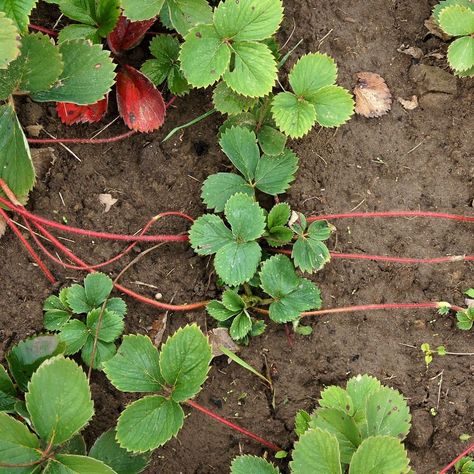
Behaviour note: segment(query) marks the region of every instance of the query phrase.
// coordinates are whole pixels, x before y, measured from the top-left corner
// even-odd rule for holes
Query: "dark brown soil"
[[[443,75],[447,63],[428,54],[446,52],[446,44],[427,34],[422,22],[429,16],[433,1],[327,0],[300,0],[286,3],[286,17],[281,36],[283,40],[295,29],[290,45],[303,38],[298,54],[319,50],[329,53],[338,61],[341,84],[352,89],[357,71],[375,71],[385,78],[394,98],[418,96],[421,107],[406,112],[395,99],[391,113],[380,119],[355,118],[338,130],[316,130],[291,145],[302,161],[296,181],[288,197],[292,207],[309,214],[333,212],[408,209],[473,214],[474,174],[472,127],[473,82]],[[369,373],[405,393],[412,411],[414,425],[407,444],[417,474],[433,474],[464,448],[459,436],[464,433],[474,435],[472,378],[474,374],[474,358],[449,356],[436,359],[427,371],[419,347],[422,341],[457,352],[474,352],[474,334],[457,331],[453,316],[440,317],[432,310],[343,314],[309,321],[315,329],[311,337],[298,337],[290,348],[283,327],[270,326],[267,332],[242,351],[242,356],[260,370],[264,368],[264,354],[275,368],[276,410],[271,409],[268,392],[254,376],[221,358],[216,361],[198,401],[289,450],[293,441],[293,420],[297,409],[313,409],[322,388],[328,384],[344,384],[347,378],[358,373]],[[86,228],[133,233],[160,211],[181,210],[198,217],[204,210],[199,197],[201,182],[210,174],[229,165],[216,143],[217,128],[223,119],[216,115],[165,143],[160,141],[171,128],[201,114],[211,106],[209,94],[200,91],[176,102],[162,131],[106,146],[71,146],[81,162],[56,145],[57,160],[33,191],[28,209],[44,216]],[[335,260],[313,278],[321,287],[326,307],[371,303],[444,300],[463,305],[462,291],[474,284],[472,264],[454,263],[435,266],[407,266]],[[340,251],[420,257],[474,253],[472,224],[414,219],[366,220],[335,221],[338,230],[329,247]],[[54,291],[9,232],[0,242],[0,360],[11,345],[42,329],[42,301]],[[227,473],[231,459],[240,452],[262,454],[261,447],[192,411],[177,439],[155,452],[148,473]],[[216,296],[216,288],[207,259],[196,257],[184,243],[161,247],[134,266],[124,277],[128,285],[152,297],[158,291],[166,301],[189,302]],[[99,372],[92,379],[97,414],[87,435],[89,441],[113,424],[130,397],[114,390]],[[54,109],[27,102],[19,108],[23,125],[40,122],[49,132],[59,136],[91,136],[100,126],[63,127],[58,121]],[[122,246],[78,238],[69,246],[90,261],[99,262],[112,256]],[[157,311],[130,300],[126,332],[148,333]],[[206,326],[205,312],[169,315],[168,333],[190,320]],[[396,51],[402,44],[421,47],[425,56],[420,62]],[[98,197],[103,192],[111,193],[118,201],[106,215]],[[80,278],[79,274],[54,268],[61,285]],[[160,225],[163,231],[183,231],[187,227],[180,221],[167,221]],[[122,133],[124,125],[117,123],[107,133]],[[136,280],[157,286],[157,290],[135,285]],[[123,264],[112,266],[109,273],[115,276]],[[145,54],[137,49],[137,60]],[[115,118],[113,107],[108,119]]]

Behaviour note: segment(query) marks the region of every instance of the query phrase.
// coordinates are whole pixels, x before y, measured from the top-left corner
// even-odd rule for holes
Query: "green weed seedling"
[[[472,0],[442,0],[433,10],[433,16],[443,32],[452,37],[457,38],[449,45],[447,57],[449,64],[457,76],[464,77],[470,77],[474,76],[474,4]]]
[[[447,351],[446,347],[443,345],[438,346],[434,349],[431,348],[430,344],[426,343],[422,343],[420,347],[424,355],[424,359],[427,369],[432,362],[435,355],[442,356],[474,356],[474,353],[466,352],[455,352]]]
[[[116,351],[115,341],[122,335],[124,327],[124,319],[127,309],[125,302],[120,298],[109,298],[113,287],[113,281],[107,276],[100,273],[92,273],[85,278],[83,286],[76,284],[62,290],[58,296],[51,296],[44,302],[44,327],[50,331],[58,331],[59,338],[65,345],[65,355],[75,354],[80,351],[82,359],[87,365],[100,370],[104,362],[112,357]],[[74,318],[73,315],[82,315],[84,320]],[[94,361],[90,360],[94,351]]]
[[[414,473],[410,468],[407,452],[402,442],[408,434],[411,426],[411,418],[406,401],[398,391],[384,386],[376,379],[367,375],[359,375],[349,380],[345,389],[337,386],[331,386],[322,391],[319,406],[311,415],[302,410],[296,415],[295,426],[298,439],[291,454],[290,470],[294,474],[322,473],[327,474],[365,474],[369,472],[389,474],[403,474]],[[231,474],[246,474],[250,472],[262,474],[279,474],[280,470],[270,462],[254,456],[244,455],[234,459],[231,468]]]

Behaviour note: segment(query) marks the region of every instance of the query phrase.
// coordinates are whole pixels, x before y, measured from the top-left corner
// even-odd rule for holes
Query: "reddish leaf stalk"
[[[50,138],[41,139],[37,138],[27,138],[28,143],[33,144],[51,144],[58,143],[81,144],[103,144],[116,142],[128,138],[137,133],[135,130],[129,130],[129,131],[119,135],[111,137],[105,138],[60,138],[56,139]]]
[[[455,466],[455,464],[470,453],[474,451],[474,443],[473,443],[458,456],[446,466],[441,470],[440,470],[438,474],[446,474],[451,468]]]
[[[58,36],[58,32],[55,31],[38,25],[33,24],[29,24],[29,28],[36,31],[39,31],[53,37],[57,37]]]
[[[211,411],[191,400],[184,402],[189,406],[190,406],[201,412],[225,425],[238,432],[256,441],[271,450],[275,452],[281,451],[281,448],[276,445],[241,427],[233,423]]]

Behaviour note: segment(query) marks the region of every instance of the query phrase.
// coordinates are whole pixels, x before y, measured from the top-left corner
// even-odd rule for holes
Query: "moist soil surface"
[[[352,90],[357,71],[373,71],[384,77],[395,99],[391,111],[379,120],[356,117],[338,130],[315,129],[303,139],[289,142],[302,161],[295,182],[286,199],[295,208],[309,215],[350,211],[423,210],[473,215],[474,173],[472,126],[472,81],[456,79],[448,70],[445,58],[447,44],[429,34],[423,24],[433,6],[434,1],[357,0],[300,0],[286,3],[286,16],[279,39],[292,45],[304,38],[287,67],[303,54],[320,50],[334,56],[339,66],[339,83]],[[414,469],[420,474],[436,473],[466,446],[458,438],[463,433],[474,435],[472,378],[474,374],[474,358],[457,356],[436,357],[427,371],[419,346],[423,341],[456,352],[474,352],[474,333],[457,330],[454,316],[441,316],[430,310],[340,314],[308,319],[314,334],[294,337],[291,346],[283,326],[269,325],[266,333],[241,350],[241,356],[261,371],[271,365],[276,393],[276,409],[272,409],[270,392],[254,376],[222,357],[215,359],[209,378],[197,399],[203,405],[289,450],[294,442],[294,416],[298,409],[313,410],[322,388],[330,384],[344,384],[348,377],[366,372],[401,391],[408,399],[414,423],[407,445]],[[209,91],[194,91],[190,96],[176,100],[161,131],[106,145],[70,145],[77,158],[60,146],[54,145],[54,163],[45,162],[27,207],[39,215],[89,229],[128,233],[137,232],[150,217],[164,211],[179,210],[196,217],[206,211],[200,200],[200,185],[209,174],[228,169],[228,161],[219,149],[216,136],[223,118],[218,114],[162,143],[162,139],[173,127],[194,118],[212,106]],[[335,260],[311,278],[321,287],[325,307],[394,302],[418,302],[444,300],[463,305],[463,290],[474,285],[473,264],[407,265]],[[333,221],[338,229],[329,242],[330,250],[387,255],[427,257],[474,254],[472,224],[426,219],[361,219]],[[13,344],[42,330],[42,301],[53,292],[85,275],[56,266],[57,288],[52,288],[10,231],[0,242],[0,361]],[[154,452],[147,473],[226,473],[232,458],[240,453],[263,454],[261,446],[190,410],[178,438]],[[216,297],[218,293],[210,260],[195,256],[186,243],[164,245],[136,263],[122,278],[127,285],[150,297],[161,292],[163,301],[190,302]],[[88,443],[113,424],[132,396],[116,391],[101,373],[95,372],[91,380],[97,415],[85,433]],[[53,104],[43,107],[25,99],[17,104],[22,125],[40,124],[54,136],[89,137],[117,115],[114,103],[102,124],[65,127],[59,122]],[[91,263],[106,260],[119,251],[123,245],[74,237],[68,246]],[[126,298],[129,309],[125,333],[149,333],[160,314],[157,310]],[[203,311],[185,314],[169,313],[165,336],[187,322],[196,322],[204,329],[213,324]],[[172,233],[186,231],[186,223],[170,218],[155,228]],[[402,45],[420,47],[424,56],[419,60],[397,51]],[[406,111],[396,99],[418,96],[419,108]],[[106,214],[98,197],[107,192],[118,200]],[[51,27],[50,11],[39,11],[35,22]],[[132,60],[141,63],[147,56],[147,46],[132,51]],[[117,120],[102,136],[125,132],[124,124]],[[110,275],[115,277],[128,259],[107,268]]]

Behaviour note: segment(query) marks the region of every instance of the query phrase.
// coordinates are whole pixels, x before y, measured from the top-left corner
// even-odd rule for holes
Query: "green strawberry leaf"
[[[455,75],[456,75],[459,77],[473,77],[474,75],[474,64],[472,67],[464,71],[455,71]]]
[[[258,141],[261,148],[264,154],[270,156],[276,156],[281,155],[284,151],[287,139],[285,135],[274,127],[268,125],[264,125],[258,133]]]
[[[195,252],[200,255],[212,255],[234,240],[233,239],[232,233],[226,226],[220,217],[210,214],[206,214],[196,219],[191,227],[189,233],[189,237],[191,245]]]
[[[114,357],[104,363],[104,371],[107,377],[116,388],[124,392],[154,392],[159,391],[164,383],[159,364],[159,355],[158,351],[148,336],[136,335],[128,335],[123,338],[122,343]]]
[[[164,8],[168,7],[169,20],[173,27],[183,36],[187,34],[191,28],[199,24],[208,24],[212,22],[212,9],[206,0],[166,0],[165,6]]]
[[[65,323],[71,318],[72,312],[68,305],[63,303],[63,301],[58,297],[53,295],[47,298],[43,306],[44,316],[44,326],[47,330],[56,331],[60,330]]]
[[[114,429],[105,432],[96,440],[89,453],[90,457],[97,459],[109,466],[118,474],[137,474],[143,471],[147,466],[150,460],[150,454],[144,454],[138,455],[129,453],[119,445],[116,439],[116,433]]]
[[[95,459],[87,456],[71,454],[57,454],[54,458],[49,461],[43,472],[47,474],[67,474],[71,473],[78,474],[116,474],[114,470],[101,461]]]
[[[254,41],[263,40],[273,35],[277,30],[283,18],[283,6],[281,0],[243,0],[241,1],[229,0],[220,3],[214,12],[214,23],[217,31],[222,38],[229,38],[236,42],[245,41]]]
[[[365,436],[367,431],[366,422],[366,409],[367,399],[374,393],[378,392],[383,387],[376,378],[366,375],[358,375],[348,380],[346,390],[353,404],[353,415],[356,422],[361,429],[363,429]]]
[[[21,33],[27,33],[28,29],[29,19],[31,12],[36,5],[37,0],[0,0],[0,11],[4,12],[6,16],[12,20],[15,24],[20,32]]]
[[[140,453],[155,449],[164,444],[177,434],[183,425],[184,419],[184,413],[180,405],[173,400],[165,398],[161,396],[147,396],[138,400],[127,406],[120,416],[117,425],[117,433],[116,437],[121,447],[133,452]]]
[[[233,235],[237,243],[248,242],[257,239],[262,236],[265,228],[265,216],[263,210],[253,198],[243,193],[239,193],[233,195],[227,202],[224,210],[225,216],[231,227]]]
[[[466,295],[470,298],[474,299],[474,288],[471,288],[465,291],[465,295]]]
[[[474,38],[469,36],[458,38],[449,45],[447,57],[450,65],[455,71],[470,71],[474,66]],[[471,71],[468,75],[472,75]]]
[[[67,355],[71,355],[76,353],[82,349],[88,338],[89,332],[85,324],[81,321],[77,319],[72,319],[63,325],[59,334],[59,337],[62,343],[64,343],[66,347],[64,353]]]
[[[95,44],[99,44],[101,41],[101,37],[98,32],[97,28],[93,26],[81,24],[73,24],[65,26],[59,33],[58,38],[58,45],[66,41],[83,40],[88,40]]]
[[[71,438],[58,449],[57,453],[65,454],[69,454],[86,455],[86,451],[87,449],[85,441],[82,435],[77,434]]]
[[[254,114],[249,112],[245,112],[235,115],[229,116],[225,121],[219,128],[219,133],[222,134],[227,130],[232,127],[242,127],[247,129],[251,131],[255,131],[257,123],[256,118]]]
[[[74,284],[68,288],[68,292],[66,296],[67,301],[67,305],[71,308],[72,312],[76,314],[82,314],[86,313],[95,308],[87,302],[86,295],[84,287],[78,284]]]
[[[312,95],[311,102],[314,106],[316,114],[316,120],[322,127],[337,127],[343,124],[353,115],[354,109],[354,101],[350,93],[345,89],[339,86],[331,85],[318,90],[317,92]]]
[[[316,221],[311,224],[308,229],[307,234],[299,236],[292,249],[292,257],[296,266],[304,272],[312,273],[321,269],[330,259],[330,254],[328,248],[322,241],[329,237],[331,229],[326,221]]]
[[[246,42],[236,42],[231,45],[233,61],[231,69],[227,69],[223,74],[224,80],[229,87],[237,93],[249,97],[262,97],[270,93],[276,81],[277,75],[277,68],[275,59],[269,48],[264,43]]]
[[[332,474],[342,474],[339,447],[337,438],[329,432],[318,429],[311,429],[304,433],[295,444],[293,452],[293,460],[289,463],[293,474],[313,474],[317,473]]]
[[[41,439],[56,446],[65,442],[82,429],[92,417],[94,412],[89,385],[85,374],[75,362],[60,355],[44,362],[33,375],[28,385],[28,392],[25,397],[27,407],[33,426]]]
[[[238,94],[228,87],[225,82],[221,82],[214,88],[213,95],[213,103],[216,110],[223,114],[234,115],[247,111],[256,104],[256,99],[243,96]]]
[[[255,186],[261,191],[271,195],[276,195],[285,192],[288,188],[290,184],[294,179],[294,175],[298,168],[298,158],[295,153],[287,148],[281,155],[273,156],[263,155],[258,162],[255,177]]]
[[[213,25],[198,25],[189,31],[181,48],[180,57],[181,68],[186,78],[191,85],[195,87],[206,87],[216,82],[224,73],[228,67],[230,62],[231,54],[230,50],[226,43],[219,37]]]
[[[83,40],[67,41],[58,45],[64,61],[64,69],[57,83],[46,91],[33,94],[33,99],[40,102],[51,101],[69,102],[81,105],[93,104],[104,97],[110,90],[114,83],[115,75],[114,71],[115,67],[108,51],[104,51],[100,45],[95,45]]]
[[[0,412],[6,412],[15,413],[16,411],[15,407],[18,401],[16,397],[10,395],[0,390]]]
[[[35,173],[30,153],[29,145],[16,115],[11,105],[0,105],[0,176],[7,184],[12,191],[20,200],[24,200],[33,187],[35,182]]]
[[[198,393],[202,385],[206,379],[212,357],[211,348],[207,338],[200,330],[197,325],[193,324],[181,328],[177,331],[163,344],[160,356],[160,367],[164,381],[172,387],[172,399],[177,402],[182,402],[191,398]]]
[[[467,310],[463,311],[459,311],[456,313],[457,323],[457,327],[462,330],[471,330],[474,324],[474,308],[468,308]]]
[[[272,102],[272,114],[278,128],[287,135],[293,138],[300,138],[308,133],[313,126],[316,120],[316,111],[314,106],[309,102],[301,98],[297,98],[293,93],[287,92],[277,93]]]
[[[4,69],[20,55],[20,47],[19,34],[15,24],[11,19],[7,17],[3,11],[0,11],[0,70]]]
[[[474,6],[472,0],[443,0],[437,4],[433,9],[433,14],[438,23],[439,23],[439,15],[442,10],[449,6],[456,5],[461,5],[470,8],[474,11]]]
[[[267,217],[267,223],[269,230],[275,227],[279,227],[284,226],[288,223],[291,214],[291,210],[290,206],[286,203],[279,203],[274,206],[270,211]]]
[[[216,300],[211,300],[206,307],[207,312],[215,319],[221,322],[226,321],[236,315],[240,310],[236,312],[228,309],[220,302]]]
[[[104,274],[100,273],[93,273],[86,276],[84,280],[84,285],[86,300],[90,308],[95,308],[102,304],[107,298],[110,294],[113,288],[113,283],[110,277]]]
[[[235,340],[240,340],[244,338],[251,332],[252,328],[252,321],[249,315],[246,311],[242,311],[233,319],[229,332],[230,336]]]
[[[292,230],[287,227],[281,226],[276,226],[271,228],[265,236],[265,239],[271,247],[280,247],[289,244],[292,240],[294,235]]]
[[[231,467],[231,474],[279,474],[280,470],[270,463],[264,459],[256,456],[246,455],[236,457],[232,462]]]
[[[114,356],[116,352],[116,347],[114,343],[110,342],[104,342],[100,340],[97,340],[94,356],[94,360],[92,362],[92,355],[94,351],[94,339],[90,334],[81,351],[81,357],[85,364],[88,366],[98,370],[103,370],[103,364]]]
[[[10,372],[15,380],[20,390],[24,392],[27,391],[28,383],[32,375],[36,370],[45,360],[64,352],[65,346],[56,335],[40,335],[20,342],[10,350],[6,357]]]
[[[228,289],[229,290],[224,291],[222,298],[222,302],[225,307],[229,310],[234,311],[238,311],[243,310],[246,306],[244,301],[238,294],[238,293],[232,290]]]
[[[410,472],[409,461],[406,451],[400,441],[395,438],[388,436],[376,436],[364,440],[356,452],[353,456],[349,471],[349,474],[379,474],[383,472],[385,474],[405,474]]]
[[[252,197],[254,196],[254,189],[240,176],[233,173],[217,173],[208,177],[203,183],[201,195],[203,201],[207,206],[208,208],[213,209],[217,212],[222,212],[228,199],[236,193],[244,193]]]
[[[0,364],[0,391],[5,394],[11,395],[12,397],[16,396],[16,390],[12,381],[3,365]]]
[[[259,336],[263,334],[267,326],[264,321],[252,319],[252,328],[250,334],[250,336],[255,337]]]
[[[304,410],[299,410],[296,415],[295,418],[295,432],[300,438],[309,428],[309,424],[311,420],[311,416]]]
[[[297,214],[296,212],[296,220],[292,219],[292,224],[291,222],[290,226],[294,232],[300,236],[304,235],[305,232],[307,228],[307,220],[303,213],[298,212]]]
[[[324,408],[332,408],[337,409],[344,412],[350,416],[354,415],[354,409],[353,402],[347,391],[340,387],[336,386],[330,386],[321,391],[321,398],[319,401],[320,406]]]
[[[124,322],[122,317],[115,313],[107,310],[102,313],[102,318],[98,335],[98,340],[105,342],[113,342],[121,335],[124,329]],[[87,327],[92,337],[95,337],[98,321],[102,310],[99,308],[91,311],[87,316]]]
[[[438,18],[439,24],[444,32],[452,36],[464,36],[474,33],[474,10],[472,7],[461,5],[453,5],[442,9],[439,13]]]
[[[151,19],[159,14],[163,6],[165,0],[121,0],[122,7],[125,15],[129,20],[134,21],[138,21]]]
[[[111,298],[107,301],[106,305],[106,309],[115,313],[121,317],[123,318],[126,315],[127,311],[127,307],[125,302],[122,298],[116,297],[115,298]]]
[[[256,170],[260,155],[255,134],[254,132],[242,127],[238,126],[226,129],[222,134],[219,143],[223,151],[233,164],[242,174],[248,182],[254,179]]]

